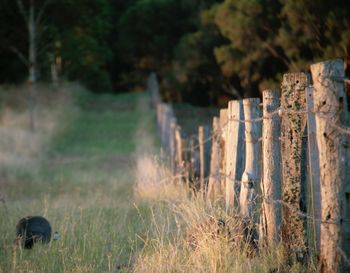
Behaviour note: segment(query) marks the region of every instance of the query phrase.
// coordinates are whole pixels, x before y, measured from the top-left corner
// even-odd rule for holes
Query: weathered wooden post
[[[281,100],[282,115],[281,122],[281,142],[282,164],[282,179],[283,183],[282,190],[282,200],[286,205],[282,205],[282,240],[287,252],[285,257],[294,257],[299,260],[304,259],[306,252],[306,236],[304,228],[305,224],[305,219],[299,212],[306,213],[306,200],[305,196],[306,184],[306,156],[304,147],[307,143],[304,137],[306,126],[306,102],[305,89],[309,83],[306,73],[289,73],[284,74],[281,89],[282,89]]]
[[[342,133],[336,126],[341,127],[342,122],[344,124],[347,118],[347,106],[346,97],[344,89],[344,66],[342,60],[338,59],[319,63],[311,65],[311,70],[314,89],[314,109],[316,117],[316,124],[317,130],[316,134],[320,165],[321,194],[322,204],[322,217],[320,243],[320,256],[321,272],[348,272],[349,267],[342,263],[342,256],[339,250],[342,246],[345,250],[345,254],[349,255],[348,247],[349,241],[349,232],[350,226],[348,221],[349,219],[349,194],[345,191],[349,183],[349,178],[345,176],[346,170],[346,149],[344,146],[345,137]]]
[[[180,179],[176,181],[181,181],[184,175],[184,168],[183,149],[183,142],[181,134],[181,128],[180,126],[176,126],[175,131],[176,153],[176,175],[181,177],[180,178]]]
[[[227,136],[226,149],[225,153],[226,157],[226,168],[225,172],[226,180],[226,211],[233,207],[238,205],[238,200],[240,185],[235,182],[241,179],[244,167],[244,124],[239,121],[244,119],[243,106],[242,101],[230,101],[228,105],[228,115]]]
[[[271,248],[277,245],[280,239],[281,211],[281,205],[274,201],[281,200],[281,171],[280,164],[281,160],[280,149],[280,118],[278,114],[279,104],[279,97],[277,93],[271,90],[263,90],[263,123],[262,142],[263,146],[262,150],[263,158],[263,177],[261,187],[262,193],[264,198],[262,203],[263,223],[262,222],[264,233],[263,235],[266,239],[267,245]]]
[[[216,198],[220,195],[221,181],[220,169],[221,149],[221,139],[220,120],[218,117],[214,117],[213,120],[212,143],[211,155],[210,166],[210,173],[208,187],[208,199],[214,202]]]
[[[252,220],[257,214],[257,195],[259,191],[260,177],[260,144],[259,139],[261,136],[261,120],[257,121],[261,116],[261,112],[259,106],[260,102],[260,98],[243,99],[244,116],[246,121],[245,124],[245,169],[241,179],[240,200],[240,210],[241,214],[245,219]]]
[[[198,131],[198,140],[199,150],[200,172],[200,186],[203,193],[206,189],[206,178],[208,177],[209,173],[210,155],[210,144],[209,140],[210,136],[210,127],[206,126],[199,126]]]
[[[199,180],[199,164],[198,145],[198,139],[196,135],[190,135],[189,144],[190,153],[189,162],[190,166],[189,171],[189,176],[191,185],[191,189],[192,188],[198,191],[200,189]]]
[[[312,239],[313,243],[311,246],[314,252],[319,253],[320,249],[321,216],[321,203],[320,180],[319,157],[316,136],[317,131],[315,115],[314,108],[313,87],[309,86],[306,89],[307,115],[308,144],[308,163],[309,185],[310,192],[311,202],[309,202],[311,206],[310,210],[312,217],[310,220],[310,226],[313,231],[308,233],[312,235],[311,241]]]
[[[220,166],[221,182],[221,192],[223,195],[226,191],[226,179],[225,175],[226,169],[226,153],[225,155],[226,150],[227,132],[228,114],[228,110],[226,109],[221,109],[220,112],[220,119],[221,139],[221,144],[220,142],[221,150],[221,162]]]
[[[177,124],[176,119],[174,116],[170,121],[170,132],[169,136],[170,148],[170,159],[171,171],[174,176],[176,173],[176,130]]]

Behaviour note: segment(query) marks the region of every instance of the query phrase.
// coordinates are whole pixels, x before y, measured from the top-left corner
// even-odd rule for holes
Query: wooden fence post
[[[221,162],[220,166],[221,182],[221,193],[224,194],[226,190],[226,179],[225,175],[226,169],[226,153],[225,155],[226,149],[227,134],[228,116],[228,110],[226,109],[221,109],[220,112],[220,119],[221,139],[221,144],[220,142],[221,150]]]
[[[346,158],[345,137],[335,126],[340,126],[345,123],[347,116],[347,106],[346,97],[344,89],[344,66],[341,59],[318,63],[311,65],[311,70],[314,88],[314,109],[316,117],[317,134],[316,135],[319,152],[322,208],[322,218],[320,244],[321,248],[320,258],[321,272],[347,272],[345,268],[345,264],[342,264],[342,256],[339,249],[349,243],[348,238],[344,238],[349,231],[349,222],[345,221],[348,214],[349,202],[347,194],[345,190],[349,182],[349,178],[345,177]]]
[[[309,185],[311,201],[311,208],[310,213],[314,219],[310,219],[310,228],[312,228],[311,232],[308,232],[312,235],[311,241],[313,241],[313,245],[311,246],[316,254],[318,254],[320,250],[321,209],[320,177],[319,158],[319,154],[317,145],[316,134],[317,132],[315,115],[314,108],[313,87],[310,86],[306,88],[307,115],[308,144],[308,165]]]
[[[181,176],[177,181],[182,181],[184,174],[184,168],[183,149],[183,142],[181,134],[181,128],[180,126],[176,126],[175,131],[176,150],[176,175]]]
[[[189,170],[189,177],[191,185],[192,188],[198,191],[200,189],[199,180],[199,164],[198,145],[198,139],[196,135],[191,135],[189,141],[189,147],[190,151],[189,162],[190,165]]]
[[[210,171],[208,187],[208,199],[214,202],[216,198],[220,195],[220,189],[221,181],[220,170],[221,148],[221,139],[220,120],[218,117],[214,117],[213,120],[212,143],[211,155],[210,166]]]
[[[305,196],[306,184],[306,158],[304,146],[306,146],[305,130],[306,128],[306,102],[305,89],[309,83],[306,73],[289,73],[283,75],[281,101],[282,114],[281,127],[282,176],[283,185],[282,190],[282,200],[286,205],[282,205],[282,240],[287,252],[285,257],[292,257],[293,254],[297,260],[303,260],[306,254],[305,233],[304,227],[305,223],[305,218],[298,212],[306,213],[306,200]]]
[[[210,148],[210,142],[208,141],[210,137],[210,127],[206,126],[199,126],[198,131],[198,140],[199,150],[200,172],[200,187],[203,192],[206,190],[206,181],[205,181],[209,174],[209,168],[210,160],[209,162]]]
[[[244,167],[244,124],[239,121],[244,119],[244,117],[242,101],[230,101],[228,105],[228,120],[227,131],[226,152],[225,150],[226,158],[226,168],[225,172],[226,182],[226,210],[233,208],[238,205],[238,198],[240,186],[236,181],[241,179]]]
[[[176,175],[176,128],[177,126],[176,119],[174,116],[170,121],[170,132],[169,137],[170,137],[169,141],[170,145],[170,163],[171,171],[173,175]]]
[[[262,209],[263,229],[264,233],[263,235],[266,239],[267,245],[271,248],[277,245],[280,239],[281,207],[279,203],[272,201],[277,200],[281,200],[281,179],[280,170],[281,172],[280,164],[281,160],[280,149],[280,143],[279,139],[280,135],[280,118],[277,112],[279,108],[279,97],[277,93],[271,90],[263,90],[263,123],[262,142],[263,146],[262,150],[263,166],[263,177],[261,187],[263,196]]]
[[[256,216],[257,212],[257,195],[259,191],[260,175],[260,144],[259,139],[261,136],[261,121],[251,121],[261,117],[261,112],[259,106],[261,100],[257,98],[243,99],[244,116],[246,121],[245,124],[245,169],[241,179],[240,200],[240,211],[242,216],[247,219],[253,220],[253,216]]]

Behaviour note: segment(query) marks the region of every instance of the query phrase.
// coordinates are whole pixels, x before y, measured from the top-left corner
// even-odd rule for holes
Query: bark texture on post
[[[304,73],[291,73],[284,74],[282,83],[281,106],[282,110],[281,133],[282,171],[283,186],[282,189],[282,200],[289,205],[282,206],[282,239],[285,247],[287,257],[295,256],[299,260],[304,259],[306,250],[305,240],[306,236],[304,228],[305,220],[298,212],[306,212],[306,201],[304,196],[306,187],[305,175],[306,159],[303,149],[306,143],[303,137],[306,127],[306,100],[305,89],[308,85],[308,76]]]
[[[240,185],[235,182],[241,179],[244,167],[244,124],[238,120],[244,120],[243,106],[242,101],[230,101],[228,105],[228,116],[227,135],[226,152],[225,150],[226,158],[226,169],[225,173],[226,179],[226,210],[233,208],[239,204],[238,196],[239,196]]]
[[[200,187],[203,192],[205,191],[207,186],[206,179],[207,178],[209,174],[210,156],[210,143],[208,140],[210,137],[210,127],[206,126],[199,126],[198,131],[199,154],[200,168]]]
[[[208,196],[209,200],[214,201],[220,194],[220,188],[221,181],[220,170],[221,148],[220,143],[221,145],[221,139],[220,120],[218,117],[214,117],[213,119],[212,144],[211,154],[210,167],[210,173],[208,187]]]
[[[260,99],[256,98],[249,99],[244,99],[243,102],[244,114],[245,120],[248,120],[245,124],[245,169],[241,179],[240,200],[240,211],[242,216],[253,221],[253,216],[257,214],[257,194],[259,190],[260,176],[260,144],[259,139],[261,136],[261,121],[257,122],[250,122],[250,120],[256,119],[261,117],[261,112],[259,107]]]
[[[277,93],[271,90],[263,90],[263,114],[264,118],[263,123],[262,142],[263,146],[262,150],[263,156],[263,176],[261,188],[262,188],[262,193],[264,197],[262,205],[263,221],[263,229],[264,233],[263,235],[266,239],[267,245],[272,248],[277,245],[280,240],[281,210],[281,204],[272,201],[277,200],[281,200],[281,171],[280,164],[281,160],[280,149],[280,143],[279,139],[280,135],[280,117],[276,112],[279,107],[279,97]]]
[[[309,180],[311,200],[311,209],[310,211],[313,218],[314,219],[310,219],[312,229],[313,229],[311,233],[313,242],[312,247],[317,254],[320,250],[320,244],[321,214],[321,203],[320,180],[319,155],[317,144],[316,136],[317,130],[314,109],[313,87],[310,86],[306,88],[307,115],[308,142],[308,162]]]
[[[345,137],[334,125],[340,125],[346,121],[347,115],[347,106],[343,80],[345,76],[343,63],[340,59],[336,60],[323,62],[311,65],[311,69],[314,88],[314,109],[316,117],[317,133],[316,138],[319,152],[321,188],[322,208],[322,218],[320,244],[321,248],[320,258],[321,268],[321,272],[348,272],[345,268],[345,264],[342,264],[342,257],[339,251],[339,247],[345,247],[346,231],[349,231],[349,223],[344,221],[347,216],[346,192],[346,185],[348,178],[345,177],[346,168],[346,150],[344,146]]]
[[[225,155],[226,150],[227,132],[228,114],[228,110],[226,109],[221,109],[220,112],[220,119],[221,139],[221,144],[220,142],[221,150],[221,162],[220,166],[221,182],[221,193],[224,194],[226,190],[226,183],[225,185],[226,179],[225,175],[226,167],[226,153]]]

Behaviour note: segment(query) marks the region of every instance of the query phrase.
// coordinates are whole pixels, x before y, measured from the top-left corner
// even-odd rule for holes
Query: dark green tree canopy
[[[37,30],[39,55],[38,60],[41,80],[49,80],[52,61],[59,65],[61,77],[70,80],[79,80],[90,88],[100,92],[109,91],[121,91],[144,88],[145,79],[150,71],[156,71],[161,81],[164,98],[171,100],[185,100],[200,105],[215,104],[220,96],[237,97],[258,96],[260,91],[266,88],[278,88],[282,74],[288,71],[307,71],[312,62],[334,58],[343,58],[349,75],[350,29],[350,7],[348,1],[343,0],[202,0],[36,0],[21,0],[24,9],[28,9],[30,3],[34,3],[37,12],[44,3],[48,3]],[[28,33],[16,0],[0,0],[0,58],[0,82],[25,81],[27,72],[25,63],[18,53],[28,54]]]

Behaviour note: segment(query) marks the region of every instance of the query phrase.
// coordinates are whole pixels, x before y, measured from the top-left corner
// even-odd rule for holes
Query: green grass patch
[[[128,272],[133,261],[132,253],[136,252],[143,244],[138,236],[146,231],[148,210],[146,206],[135,207],[133,199],[133,187],[135,179],[135,136],[142,120],[147,119],[153,122],[153,113],[140,107],[140,101],[147,101],[144,94],[96,95],[88,92],[79,87],[69,89],[71,97],[57,118],[55,133],[48,137],[43,146],[24,162],[21,157],[0,167],[0,193],[5,202],[0,204],[0,234],[0,273],[17,272],[114,272],[118,269]],[[46,245],[36,245],[33,250],[24,250],[14,247],[16,221],[27,215],[43,215],[50,221],[52,228],[60,233],[60,240]],[[154,130],[154,126],[149,126],[146,130]]]

